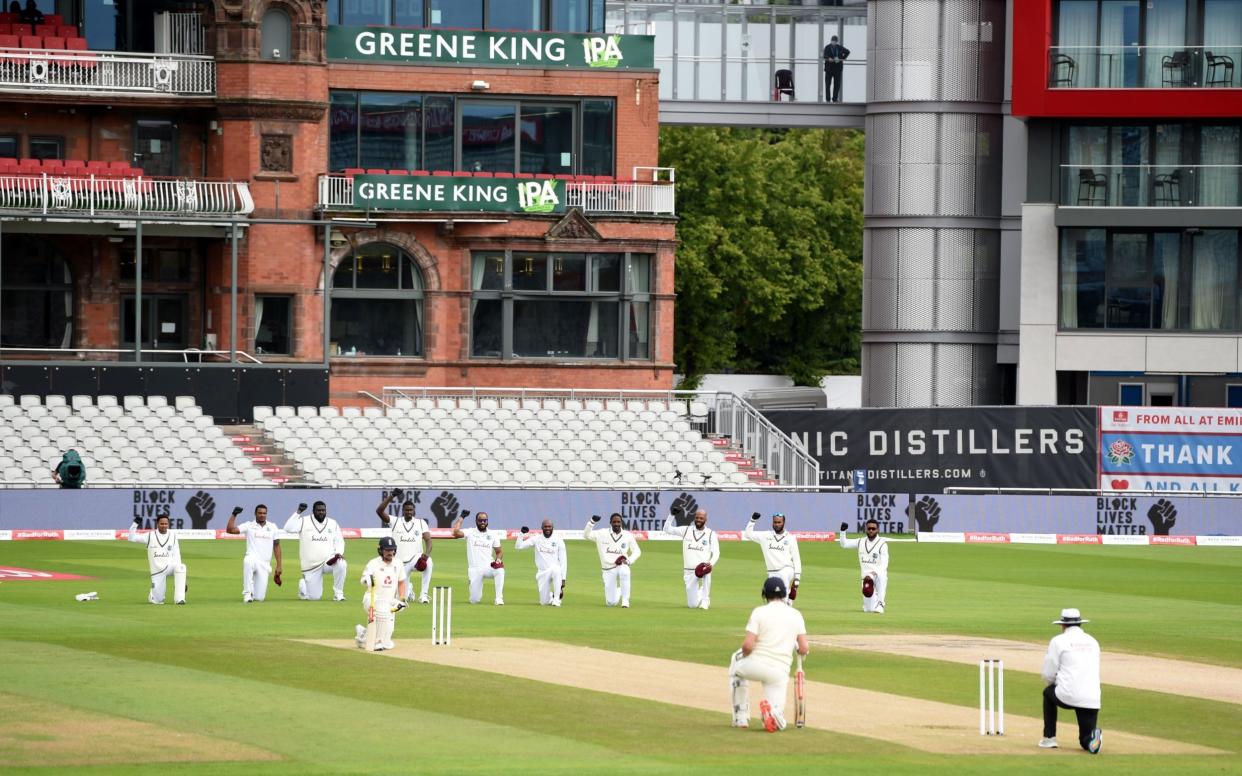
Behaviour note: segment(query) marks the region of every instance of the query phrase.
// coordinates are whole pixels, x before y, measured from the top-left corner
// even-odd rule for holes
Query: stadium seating
[[[388,485],[418,483],[447,486],[660,487],[749,484],[752,478],[693,427],[684,406],[658,401],[586,401],[567,399],[422,398],[398,400],[392,408],[255,407],[255,422],[305,473],[305,481],[326,485]]]
[[[88,396],[22,396],[0,395],[0,482],[12,485],[54,485],[50,472],[69,448],[78,450],[87,468],[87,485],[128,484],[181,486],[243,485],[251,487],[275,485],[190,397],[177,397],[171,407],[166,397],[102,396],[95,400]]]

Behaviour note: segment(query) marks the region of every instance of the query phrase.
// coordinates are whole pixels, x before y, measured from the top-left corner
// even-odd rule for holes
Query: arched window
[[[338,265],[332,279],[330,340],[332,355],[351,356],[421,356],[423,352],[423,282],[418,266],[410,255],[397,246],[385,243],[373,243],[357,248]]]
[[[291,43],[291,23],[289,15],[283,10],[276,8],[270,8],[264,13],[261,23],[261,57],[266,60],[292,60]]]
[[[5,347],[68,348],[73,344],[73,316],[74,306],[72,278],[68,265],[46,241],[21,237],[5,237],[0,247],[3,257],[0,273],[0,342]]]

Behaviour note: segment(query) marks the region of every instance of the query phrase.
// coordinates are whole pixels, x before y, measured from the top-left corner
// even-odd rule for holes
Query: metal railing
[[[1169,46],[1107,45],[1103,46],[1054,46],[1049,48],[1049,87],[1057,88],[1242,88],[1242,72],[1234,66],[1242,62],[1242,45],[1205,46],[1201,47]]]
[[[213,57],[178,54],[132,53],[6,48],[0,48],[0,91],[57,92],[114,92],[132,94],[211,96],[216,92],[216,63]]]
[[[93,175],[60,175],[41,173],[0,176],[0,210],[33,210],[43,214],[66,212],[79,212],[93,215],[102,213],[163,214],[187,216],[249,215],[255,207],[245,182],[135,177],[104,177]]]
[[[105,359],[88,359],[87,356],[101,355],[116,356],[135,353],[134,348],[50,348],[6,347],[0,346],[0,354],[8,353],[38,355],[48,354],[63,358],[71,354],[79,360],[105,360]],[[206,350],[194,348],[176,349],[164,349],[145,344],[142,351],[145,358],[182,355],[183,363],[201,363],[204,356],[228,362],[231,350]],[[239,358],[255,364],[264,363],[247,352],[239,350],[235,352]],[[120,360],[114,358],[106,360]]]
[[[1089,207],[1242,207],[1242,165],[1141,165],[1061,165],[1061,205]]]
[[[1078,488],[997,487],[950,486],[943,489],[943,493],[950,495],[1055,495],[1078,496],[1128,496],[1194,498],[1242,498],[1242,493],[1235,493],[1200,491],[1184,491],[1133,489],[1126,490]]]
[[[670,180],[655,182],[567,182],[566,206],[580,208],[588,212],[598,213],[660,215],[671,215],[675,213],[675,184]],[[318,206],[325,210],[360,210],[354,203],[352,177],[341,174],[325,174],[318,178]],[[640,168],[650,170],[669,168]]]
[[[364,393],[385,407],[395,407],[398,400],[443,399],[453,402],[463,399],[515,400],[520,407],[523,400],[540,403],[547,399],[601,402],[607,408],[607,402],[656,401],[664,403],[683,416],[698,433],[729,437],[744,456],[749,457],[783,487],[803,487],[819,489],[820,471],[816,459],[771,423],[745,399],[732,393],[666,390],[504,388],[488,388],[401,386],[385,386],[380,396]]]

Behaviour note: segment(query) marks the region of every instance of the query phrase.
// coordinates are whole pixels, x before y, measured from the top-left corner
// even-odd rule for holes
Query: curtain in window
[[[630,353],[629,357],[644,358],[649,357],[649,329],[648,322],[649,304],[644,302],[630,302],[630,325],[637,343],[637,352]]]
[[[1194,259],[1192,280],[1191,323],[1193,329],[1204,330],[1219,330],[1234,328],[1233,292],[1237,281],[1238,245],[1237,238],[1238,232],[1233,230],[1206,230],[1194,237]]]
[[[1092,87],[1097,85],[1098,59],[1096,28],[1098,6],[1096,0],[1067,0],[1059,4],[1059,28],[1057,34],[1057,53],[1071,57],[1076,64],[1075,87]]]
[[[65,318],[63,332],[61,339],[60,348],[69,348],[72,344],[72,321],[73,299],[72,291],[64,291],[62,301]]]
[[[1180,264],[1180,235],[1175,233],[1157,233],[1154,237],[1153,276],[1153,314],[1159,316],[1157,328],[1169,330],[1178,328],[1178,304]]]
[[[253,328],[256,340],[258,339],[259,331],[263,323],[264,299],[263,297],[256,296],[254,302]],[[256,342],[256,350],[258,349]]]
[[[1233,87],[1239,86],[1239,79],[1242,75],[1242,39],[1242,3],[1237,0],[1205,0],[1204,13],[1204,42],[1206,51],[1210,51],[1215,55],[1225,55],[1233,58],[1235,65]],[[1216,74],[1223,77],[1225,71],[1221,70]]]
[[[1201,166],[1199,170],[1200,186],[1200,200],[1197,204],[1204,206],[1235,207],[1242,203],[1239,197],[1239,176],[1242,170],[1239,166],[1239,126],[1206,126],[1201,129]]]
[[[1076,257],[1072,251],[1063,252],[1062,261],[1060,313],[1060,326],[1064,329],[1074,329],[1078,327],[1078,297],[1077,264]]]
[[[1161,87],[1163,80],[1163,58],[1185,49],[1185,0],[1147,0],[1144,60],[1144,84],[1149,87]]]
[[[585,353],[589,356],[593,355],[598,351],[599,333],[599,302],[592,302],[591,305],[587,332]]]

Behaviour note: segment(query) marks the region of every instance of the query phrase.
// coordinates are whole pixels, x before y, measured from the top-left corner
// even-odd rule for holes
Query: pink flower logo
[[[1126,440],[1120,439],[1113,442],[1108,449],[1107,456],[1112,463],[1116,465],[1128,464],[1132,462],[1135,456],[1135,452],[1133,446]]]

